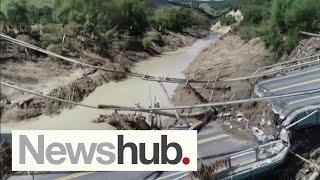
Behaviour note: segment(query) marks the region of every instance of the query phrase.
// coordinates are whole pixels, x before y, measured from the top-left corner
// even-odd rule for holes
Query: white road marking
[[[218,140],[224,138],[228,137],[230,136],[226,134],[222,134],[220,135],[211,137],[199,140],[198,139],[198,144],[204,144],[209,142],[212,141]]]
[[[308,84],[319,82],[320,82],[320,78],[316,79],[314,79],[312,80],[306,81],[299,83],[289,85],[277,88],[270,90],[270,92],[273,92],[271,93],[287,89],[290,89],[296,87],[302,86]]]
[[[58,178],[55,180],[67,180],[74,179],[78,177],[85,176],[90,174],[94,172],[81,172],[79,173],[71,174],[71,175],[63,177]]]

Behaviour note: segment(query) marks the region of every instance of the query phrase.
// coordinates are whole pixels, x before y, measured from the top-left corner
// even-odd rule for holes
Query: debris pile
[[[297,59],[310,56],[315,55],[320,53],[320,38],[316,37],[314,37],[310,38],[301,40],[297,46],[292,52],[289,57],[289,59]]]
[[[213,162],[209,164],[201,164],[200,169],[199,167],[198,171],[192,172],[192,176],[196,178],[203,179],[217,179],[216,175],[215,177],[215,173],[216,173],[219,171],[226,169],[230,167],[230,158],[229,156],[224,158],[216,160]]]
[[[151,122],[150,126],[147,122],[147,118],[141,114],[120,114],[116,111],[109,115],[100,115],[100,117],[92,122],[97,123],[107,123],[117,128],[117,130],[143,130],[160,129],[160,127],[157,122],[151,121]]]

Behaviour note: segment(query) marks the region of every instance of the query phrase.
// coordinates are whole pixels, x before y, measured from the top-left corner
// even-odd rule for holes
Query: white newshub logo
[[[124,131],[108,130],[104,131],[96,130],[84,131],[80,130],[74,131],[64,130],[50,131],[40,131],[18,130],[12,132],[12,167],[13,171],[197,171],[197,132],[186,130],[171,131],[167,130],[163,131]]]

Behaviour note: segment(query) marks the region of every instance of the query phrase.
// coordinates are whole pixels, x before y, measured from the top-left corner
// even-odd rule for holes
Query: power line
[[[53,97],[52,96],[44,95],[40,93],[39,93],[29,90],[16,86],[3,82],[0,81],[0,84],[11,88],[25,92],[31,94],[42,97],[56,101],[58,101],[71,104],[85,107],[89,108],[98,109],[100,109],[96,106],[88,105],[67,100]]]
[[[314,111],[301,119],[287,126],[286,129],[288,129],[303,121],[307,119],[319,111],[317,110]]]
[[[320,37],[320,34],[313,33],[302,31],[300,31],[300,34],[311,36],[318,37]]]
[[[139,73],[122,71],[110,69],[98,66],[96,66],[80,62],[74,59],[66,57],[60,55],[43,49],[28,43],[15,39],[3,34],[0,34],[1,37],[6,40],[12,43],[41,52],[48,55],[58,58],[62,59],[65,61],[69,62],[83,66],[97,69],[112,73],[123,74],[133,77],[141,78],[142,80],[151,81],[161,82],[174,83],[184,84],[187,83],[206,83],[210,81],[199,80],[187,79],[176,78],[164,77],[158,77],[151,75],[146,74],[148,73],[143,74]]]
[[[250,103],[258,102],[261,101],[272,100],[281,99],[291,97],[306,95],[311,95],[316,93],[320,93],[320,89],[311,89],[313,90],[295,92],[281,95],[278,95],[262,97],[247,99],[230,101],[222,102],[210,103],[191,105],[181,106],[171,107],[149,108],[126,107],[122,106],[106,105],[99,105],[97,106],[87,105],[71,101],[57,98],[45,95],[19,87],[3,82],[0,81],[0,84],[8,87],[12,88],[32,94],[50,99],[63,102],[77,105],[91,108],[100,109],[112,110],[125,111],[142,111],[146,112],[159,111],[169,110],[190,109],[199,109],[207,107],[213,107],[231,105]]]
[[[190,105],[182,106],[170,107],[154,108],[150,108],[144,109],[149,111],[156,110],[169,110],[188,109],[199,109],[207,107],[216,107],[220,106],[233,105],[251,103],[262,101],[271,100],[281,99],[291,97],[298,96],[315,94],[316,93],[320,93],[320,89],[314,89],[312,90],[295,92],[281,95],[277,95],[271,96],[262,97],[247,99],[230,101],[211,103],[202,104]],[[127,107],[119,108],[112,106],[108,107],[105,107],[105,109],[119,110],[126,111],[134,111],[139,109],[140,108],[131,107]]]
[[[149,75],[147,73],[143,74],[139,73],[122,71],[110,69],[98,66],[96,66],[80,62],[71,58],[65,57],[60,55],[43,49],[28,43],[15,39],[3,34],[0,34],[0,36],[4,39],[8,41],[24,47],[32,49],[43,53],[49,55],[62,59],[68,62],[69,62],[83,66],[97,69],[112,73],[123,74],[125,74],[132,77],[141,78],[142,80],[159,82],[174,83],[182,84],[193,83],[198,83],[207,84],[206,86],[212,81],[208,80],[199,80],[187,79],[177,78],[165,77]],[[222,80],[222,81],[229,82],[236,81],[240,81],[258,78],[270,75],[273,75],[291,68],[295,67],[295,68],[304,66],[310,64],[315,63],[320,61],[318,60],[314,61],[313,61],[296,65],[285,67],[279,69],[275,68],[275,70],[270,70],[269,72],[263,73],[257,73],[259,69],[260,70],[264,68],[262,68],[258,69],[254,74],[247,76]],[[305,59],[320,56],[318,55],[300,59]],[[280,65],[285,64],[283,63],[279,63],[279,66]],[[284,62],[287,63],[293,63],[289,61],[288,62]],[[202,89],[202,87],[199,87],[199,89]],[[278,65],[278,64],[276,64],[272,66]],[[268,68],[268,66],[265,67]]]
[[[262,78],[261,77],[274,75],[282,72],[286,72],[293,69],[296,70],[303,67],[308,66],[315,66],[319,65],[320,61],[319,56],[320,58],[320,54],[317,55],[313,56],[311,56],[294,61],[290,62],[292,61],[284,62],[287,64],[291,63],[293,65],[288,65],[284,67],[276,67],[277,65],[281,66],[285,64],[283,63],[282,63],[271,65],[275,67],[268,66],[260,68],[254,73],[251,75],[235,78],[227,79],[222,81],[229,82],[236,81],[240,81],[258,78]],[[311,58],[317,58],[317,59],[309,61],[310,62],[300,62],[300,61],[309,59],[313,59]],[[257,73],[259,72],[257,71],[263,71],[264,68],[268,68],[269,67],[271,68],[269,69],[264,72]]]

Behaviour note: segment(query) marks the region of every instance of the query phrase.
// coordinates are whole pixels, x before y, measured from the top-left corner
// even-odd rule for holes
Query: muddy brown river
[[[151,102],[155,100],[160,103],[161,106],[171,106],[170,101],[157,82],[142,81],[141,79],[129,78],[119,82],[113,82],[107,83],[99,87],[86,98],[81,103],[93,105],[104,104],[134,106],[138,103],[145,107],[150,106]],[[101,114],[109,113],[103,110],[98,110],[77,106],[70,109],[63,109],[60,114],[52,116],[47,116],[43,115],[37,118],[11,123],[1,123],[1,132],[10,132],[13,130],[20,130],[24,129],[29,130],[67,130],[76,129],[80,130],[105,129],[112,129],[114,128],[106,123],[96,124],[92,123],[92,120],[96,119]],[[181,48],[176,51],[164,54],[158,57],[153,57],[146,61],[136,64],[133,70],[134,72],[145,73],[152,75],[185,78],[183,71],[188,67],[190,63],[194,61],[200,52],[216,41],[219,37],[215,35],[207,38],[198,40],[192,45],[188,47]],[[174,84],[164,83],[164,85],[170,95],[172,95],[178,84]]]

